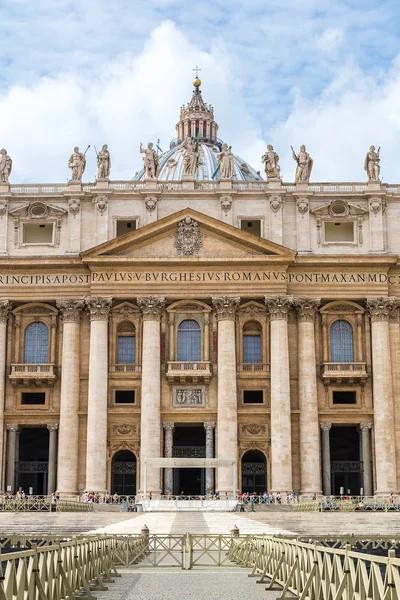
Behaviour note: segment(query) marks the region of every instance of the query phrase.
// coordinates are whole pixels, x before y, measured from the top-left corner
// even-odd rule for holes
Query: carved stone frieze
[[[95,207],[100,213],[102,215],[104,214],[107,209],[108,205],[108,200],[106,196],[98,196],[92,199],[92,201]]]
[[[50,203],[38,201],[27,203],[17,207],[9,211],[9,214],[16,218],[22,217],[26,217],[33,220],[40,219],[45,219],[49,217],[60,217],[67,214],[67,210],[59,206],[50,204]]]
[[[247,304],[243,305],[238,309],[238,313],[245,315],[251,316],[262,315],[266,313],[266,307],[264,306],[259,305],[255,303],[252,302]]]
[[[371,318],[371,322],[382,321],[388,321],[391,311],[399,307],[399,303],[396,299],[392,298],[379,297],[377,298],[371,298],[367,299],[367,306]]]
[[[90,321],[99,321],[108,320],[112,304],[112,298],[93,297],[85,300],[86,304],[90,317]]]
[[[284,199],[280,196],[271,196],[270,199],[270,207],[273,212],[276,213],[280,210],[283,204]]]
[[[212,297],[212,300],[214,308],[218,321],[235,319],[236,314],[240,301],[240,297],[221,296],[223,297]]]
[[[271,320],[287,320],[289,312],[293,305],[293,296],[281,296],[273,297],[265,296],[265,303]]]
[[[244,424],[241,426],[241,430],[243,434],[257,435],[261,435],[266,433],[266,425],[262,424],[258,424],[252,423],[254,424]]]
[[[138,297],[137,302],[142,314],[144,320],[160,320],[162,313],[165,308],[165,297],[157,297],[149,296],[147,297]]]
[[[270,449],[270,442],[263,440],[259,440],[255,441],[251,441],[247,442],[239,441],[239,453],[241,457],[249,450],[257,450],[262,452],[268,456]]]
[[[108,445],[108,455],[109,461],[115,453],[122,450],[126,450],[130,451],[138,457],[140,450],[140,441],[127,441],[121,440],[123,441],[114,442]]]
[[[127,423],[123,424],[114,424],[112,427],[112,431],[114,434],[123,435],[127,435],[131,434],[136,433],[136,425],[126,424]]]
[[[10,311],[12,306],[10,301],[6,299],[2,300],[0,300],[0,323],[7,323],[8,317]]]
[[[134,306],[127,302],[123,302],[123,303],[114,307],[112,311],[114,315],[117,315],[125,317],[129,317],[140,314],[138,308]]]
[[[203,244],[203,236],[199,229],[198,223],[190,217],[187,217],[178,223],[178,228],[174,236],[174,244],[178,255],[183,256],[190,256],[197,255]]]
[[[185,405],[186,406],[199,406],[203,405],[203,396],[202,389],[176,389],[175,400],[176,405],[181,406]]]
[[[296,308],[298,317],[298,321],[309,321],[313,322],[316,313],[320,304],[320,299],[308,298],[294,298],[294,307]]]
[[[63,322],[65,323],[70,322],[79,323],[80,319],[80,314],[85,305],[85,301],[82,299],[77,300],[67,299],[56,300],[56,305],[62,314]]]
[[[33,305],[35,306],[22,307],[21,313],[22,312],[25,314],[35,314],[39,315],[51,313],[55,313],[56,311],[49,308],[50,307],[38,305]]]
[[[78,198],[70,198],[68,202],[68,205],[69,211],[74,217],[79,213],[80,209],[80,199]]]

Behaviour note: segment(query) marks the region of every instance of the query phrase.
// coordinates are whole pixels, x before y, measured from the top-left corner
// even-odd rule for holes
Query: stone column
[[[206,433],[206,458],[214,458],[214,436],[215,422],[204,422],[204,426]],[[213,473],[214,469],[210,468],[206,468],[206,493],[214,493]]]
[[[4,437],[4,417],[5,395],[6,371],[6,358],[7,336],[7,325],[8,317],[11,307],[11,303],[7,300],[0,300],[0,488],[3,489],[3,459]]]
[[[322,472],[323,494],[325,496],[331,496],[331,475],[330,452],[330,435],[331,423],[320,423],[320,427],[322,432]]]
[[[291,436],[291,414],[289,360],[288,335],[288,314],[294,300],[288,296],[279,296],[274,298],[264,297],[270,318],[271,354],[271,465],[272,493],[280,492],[284,494],[292,491],[292,459]]]
[[[174,422],[164,422],[163,427],[165,431],[164,448],[164,456],[168,458],[172,458],[173,454],[173,434],[175,426]],[[164,494],[169,495],[173,493],[173,468],[164,468]]]
[[[161,316],[165,306],[165,298],[155,297],[141,297],[136,299],[143,316],[142,371],[141,416],[141,445],[140,449],[141,463],[141,470],[140,489],[143,490],[144,482],[144,461],[149,458],[156,458],[161,456],[161,430],[160,417],[161,395],[161,341],[160,326]],[[160,494],[160,470],[156,468],[147,468],[147,493]]]
[[[364,496],[373,496],[372,475],[371,440],[370,432],[372,424],[367,422],[365,423],[360,423],[361,439],[362,448],[363,466],[363,480]]]
[[[80,313],[84,306],[84,300],[76,300],[67,299],[58,301],[57,306],[62,314],[63,326],[62,359],[61,393],[60,398],[60,414],[59,429],[57,489],[61,495],[76,495],[78,491],[79,430],[79,422],[80,374]]]
[[[17,452],[17,435],[20,429],[19,425],[12,424],[8,424],[6,427],[8,432],[7,441],[7,460],[6,483],[6,491],[10,489],[11,486],[11,492],[15,492],[15,467]]]
[[[300,448],[301,494],[321,494],[321,489],[320,438],[318,413],[316,366],[314,319],[321,300],[305,298],[300,298],[295,300],[298,318],[298,379],[300,439]]]
[[[367,299],[367,304],[370,314],[371,322],[373,385],[374,420],[376,472],[376,494],[383,495],[397,492],[396,462],[395,447],[394,409],[392,383],[392,369],[389,330],[389,314],[396,304],[392,298],[381,298]]]
[[[112,298],[91,298],[86,300],[91,322],[90,329],[89,381],[88,390],[87,442],[86,453],[86,490],[96,492],[106,492],[107,475],[106,471],[107,465],[107,409],[108,387],[108,318],[112,303]]]
[[[218,393],[217,436],[217,457],[238,459],[237,403],[236,362],[235,319],[236,311],[240,301],[240,297],[232,297],[225,296],[212,298],[218,321]],[[219,491],[231,493],[236,491],[233,487],[233,476],[231,467],[218,468],[218,481],[216,485]]]
[[[56,476],[57,454],[57,436],[58,424],[48,424],[47,427],[49,431],[49,448],[48,471],[48,477],[47,494],[50,495],[56,490]]]

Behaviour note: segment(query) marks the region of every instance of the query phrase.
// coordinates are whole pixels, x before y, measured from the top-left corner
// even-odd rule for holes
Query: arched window
[[[243,331],[243,363],[251,364],[258,363],[262,363],[262,334],[261,336],[262,329],[260,324],[255,322],[250,322],[245,324]]]
[[[124,321],[118,325],[117,330],[118,337],[117,338],[117,364],[132,365],[136,363],[136,347],[135,326],[129,321]]]
[[[33,322],[25,329],[24,350],[24,364],[44,364],[48,363],[48,327],[43,322]]]
[[[201,331],[199,323],[193,319],[189,319],[181,322],[178,328],[178,361],[189,362],[197,362],[201,361]]]
[[[353,339],[353,329],[350,323],[344,320],[337,320],[330,326],[330,346],[331,362],[354,362]]]

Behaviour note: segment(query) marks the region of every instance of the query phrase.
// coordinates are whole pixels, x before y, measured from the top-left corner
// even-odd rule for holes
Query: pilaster
[[[320,424],[322,439],[322,471],[323,493],[324,496],[331,496],[331,481],[330,446],[330,430],[332,426],[331,423],[321,422]]]
[[[310,227],[310,217],[309,200],[307,196],[296,196],[296,219],[297,241],[297,248],[299,253],[311,252]]]
[[[48,471],[48,481],[47,494],[50,495],[56,491],[56,476],[57,454],[57,438],[58,424],[48,424],[47,428],[49,432],[49,448]]]
[[[3,487],[3,460],[4,438],[4,417],[5,395],[6,367],[7,329],[8,317],[12,306],[9,300],[3,299],[5,300],[0,300],[0,486]]]
[[[371,446],[371,433],[372,423],[368,422],[363,422],[365,423],[360,423],[359,427],[361,434],[362,453],[363,467],[363,480],[364,496],[372,496],[373,492],[372,479],[372,469]]]
[[[173,455],[173,434],[175,427],[175,422],[163,422],[163,426],[165,434],[164,443],[164,456],[167,458],[171,458]],[[173,468],[164,468],[164,495],[171,495],[173,492]]]
[[[214,433],[216,422],[204,422],[204,426],[206,434],[206,458],[214,458]],[[206,493],[214,493],[213,471],[215,471],[211,468],[206,468]]]
[[[68,247],[67,254],[79,254],[81,247],[81,199],[78,197],[71,197],[68,201]]]

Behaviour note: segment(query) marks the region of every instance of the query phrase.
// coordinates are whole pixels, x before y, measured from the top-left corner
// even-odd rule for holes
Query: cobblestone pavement
[[[158,568],[138,569],[127,571],[119,569],[121,577],[116,579],[114,583],[108,585],[108,590],[98,595],[101,600],[170,600],[174,598],[181,600],[242,600],[250,598],[254,600],[262,599],[267,600],[275,600],[280,594],[279,590],[266,593],[264,584],[256,584],[256,578],[247,577],[250,570],[231,568],[205,568],[204,570],[186,571]]]

